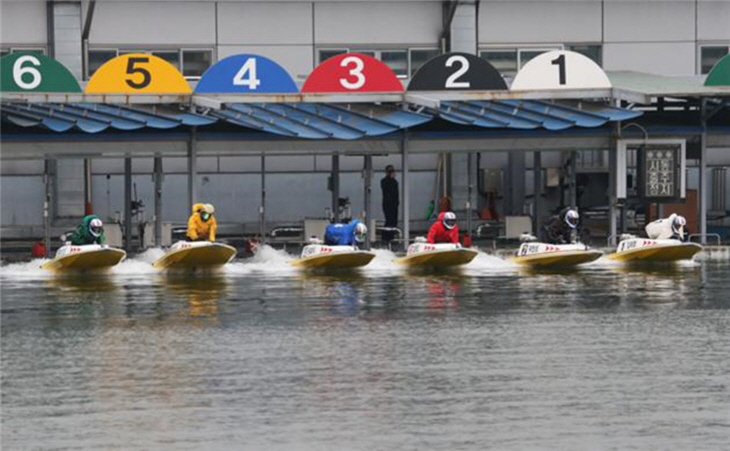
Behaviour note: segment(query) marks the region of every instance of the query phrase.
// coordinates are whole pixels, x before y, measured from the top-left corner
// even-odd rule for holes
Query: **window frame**
[[[376,45],[367,47],[363,46],[357,46],[345,45],[341,46],[333,46],[315,47],[317,65],[322,64],[321,51],[351,53],[372,53],[375,58],[382,61],[382,52],[405,52],[406,60],[406,68],[405,75],[396,73],[397,78],[402,80],[411,78],[412,69],[411,60],[411,50],[435,50],[440,53],[440,49],[436,46],[432,47],[424,46],[411,47],[406,45],[401,46],[395,45],[389,45],[380,47]]]
[[[185,76],[183,55],[185,51],[198,51],[210,53],[210,67],[217,62],[216,57],[215,49],[211,47],[177,47],[153,46],[145,48],[118,46],[116,47],[89,47],[86,52],[87,63],[89,60],[89,53],[96,51],[116,52],[116,56],[132,53],[142,53],[146,54],[161,53],[165,52],[170,53],[176,52],[178,57],[179,65],[177,68],[186,80],[199,80],[202,76]],[[88,62],[85,75],[87,80],[92,76],[89,72]]]
[[[719,42],[715,43],[707,43],[699,44],[697,49],[696,68],[696,75],[705,75],[709,74],[709,69],[706,74],[702,72],[702,52],[703,48],[713,47],[717,48],[726,47],[727,51],[726,55],[730,53],[730,42]]]

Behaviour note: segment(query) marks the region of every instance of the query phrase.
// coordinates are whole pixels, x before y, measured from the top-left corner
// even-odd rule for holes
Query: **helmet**
[[[93,236],[97,238],[101,235],[103,227],[103,225],[102,221],[98,218],[95,218],[90,221],[89,226],[89,231]]]
[[[209,219],[214,212],[215,210],[212,204],[205,204],[199,209],[201,218],[204,222],[209,220]]]
[[[358,223],[355,227],[354,231],[355,235],[355,238],[357,242],[362,242],[366,239],[368,231],[366,225],[362,223]]]
[[[686,220],[683,216],[679,215],[676,215],[674,219],[672,224],[672,228],[674,232],[677,232],[686,225]]]
[[[579,215],[577,211],[572,209],[570,209],[566,211],[565,215],[564,220],[566,223],[571,229],[575,229],[577,227],[579,219]]]
[[[443,220],[443,224],[446,228],[447,229],[453,229],[456,224],[456,215],[452,212],[446,212],[444,215]]]

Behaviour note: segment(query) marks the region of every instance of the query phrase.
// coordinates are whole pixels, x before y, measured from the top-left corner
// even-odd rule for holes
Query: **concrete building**
[[[164,0],[130,1],[114,0],[80,1],[1,0],[0,45],[3,54],[19,51],[38,51],[61,61],[83,82],[107,60],[125,52],[151,52],[176,65],[192,84],[210,65],[231,54],[246,53],[262,54],[280,63],[300,84],[320,61],[348,50],[369,54],[387,63],[405,83],[426,60],[444,51],[465,51],[486,58],[509,80],[531,58],[550,49],[566,49],[585,54],[608,71],[633,71],[674,76],[703,75],[730,50],[730,0],[584,0],[380,1],[376,0],[266,1]],[[331,168],[330,156],[268,157],[266,164],[270,224],[293,222],[307,216],[321,216],[329,205],[327,183]],[[205,157],[198,157],[198,197],[217,204],[219,221],[244,225],[244,230],[253,231],[258,220],[259,157]],[[2,160],[2,230],[43,224],[43,160]],[[123,210],[123,159],[92,159],[90,170],[90,193],[95,212],[106,219]],[[85,165],[81,157],[56,160],[55,221],[74,221],[84,212]],[[188,214],[187,187],[186,158],[164,158],[163,221],[183,222]],[[433,195],[438,155],[424,154],[411,156],[411,215],[422,218]],[[341,157],[341,196],[351,198],[354,212],[362,209],[362,157]],[[501,194],[517,192],[516,196],[499,202],[499,209],[516,215],[530,209],[525,197],[533,194],[531,170],[520,183],[502,176]],[[501,169],[503,174],[524,173],[532,164],[524,151],[517,154],[492,152],[480,154],[480,169]],[[135,195],[149,205],[153,202],[152,158],[133,159]],[[447,181],[456,205],[464,204],[466,155],[455,155],[449,158]],[[576,154],[576,172],[605,173],[608,165],[598,152],[587,149]],[[710,203],[720,209],[729,210],[730,185],[724,170],[710,181],[723,189],[712,189]],[[400,165],[398,155],[374,157],[373,199],[379,204],[378,171],[388,164]],[[570,156],[563,152],[545,152],[541,165],[559,172]],[[709,152],[709,166],[730,166],[730,149],[712,148]],[[697,188],[698,169],[689,167],[689,188]],[[376,219],[383,217],[378,207],[374,209]]]

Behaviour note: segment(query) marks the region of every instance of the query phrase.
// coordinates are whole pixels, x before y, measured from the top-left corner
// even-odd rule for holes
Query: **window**
[[[409,49],[410,65],[410,78],[416,73],[419,68],[429,60],[439,55],[439,50],[435,49]]]
[[[26,48],[20,47],[5,47],[0,50],[0,56],[4,56],[9,54],[20,53],[27,53],[45,55],[45,48],[35,47]]]
[[[91,77],[99,67],[109,60],[115,58],[117,55],[117,49],[95,49],[88,51],[88,59],[87,78]]]
[[[336,48],[319,49],[319,64],[330,58],[343,53],[353,52],[362,54],[376,58],[382,61],[390,67],[399,78],[407,78],[413,75],[418,68],[430,58],[439,54],[438,49],[407,49],[403,48],[385,49]]]
[[[480,52],[479,56],[486,60],[496,68],[503,76],[505,75],[512,76],[516,74],[518,70],[517,49],[497,49],[489,50],[485,50]]]
[[[209,49],[146,49],[126,48],[128,49],[90,49],[88,52],[88,63],[87,78],[92,76],[95,71],[102,65],[109,60],[119,55],[123,55],[133,53],[142,53],[151,54],[161,58],[174,66],[186,77],[195,78],[199,78],[212,63],[213,57],[213,51]]]
[[[212,50],[198,50],[184,49],[182,52],[182,72],[185,77],[199,77],[212,65]]]
[[[702,46],[700,50],[700,66],[701,74],[708,74],[717,62],[729,53],[729,46]]]
[[[582,45],[567,45],[567,49],[574,52],[579,53],[589,58],[597,64],[602,67],[602,45]]]
[[[543,53],[555,50],[562,50],[562,47],[551,47],[546,48],[530,48],[518,49],[518,66],[520,70],[528,62],[535,57]]]

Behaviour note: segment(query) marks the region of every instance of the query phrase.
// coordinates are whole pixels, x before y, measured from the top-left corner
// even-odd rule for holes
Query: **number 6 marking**
[[[457,81],[457,79],[466,73],[469,69],[469,62],[464,56],[458,55],[454,55],[447,59],[446,64],[445,62],[446,67],[452,67],[456,62],[460,67],[456,71],[447,78],[445,85],[446,88],[470,88],[470,81]]]
[[[42,80],[40,72],[34,67],[21,67],[26,62],[27,62],[34,66],[40,66],[41,64],[39,60],[35,57],[30,55],[25,55],[18,58],[13,65],[13,77],[14,81],[21,89],[30,90],[39,86]],[[25,82],[22,78],[24,74],[29,74],[33,79],[29,82]]]
[[[342,86],[347,89],[353,90],[361,88],[365,83],[365,77],[362,71],[364,68],[364,62],[359,58],[355,56],[350,56],[343,59],[340,63],[340,67],[346,68],[350,63],[354,63],[354,67],[349,70],[348,74],[355,77],[356,81],[353,82],[349,81],[345,78],[340,78],[339,81]]]

